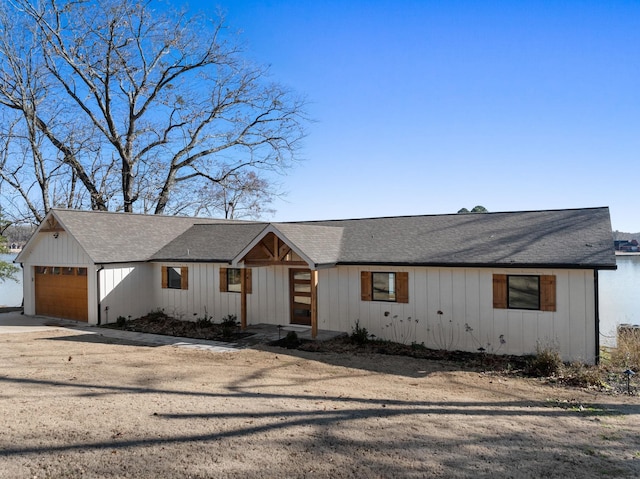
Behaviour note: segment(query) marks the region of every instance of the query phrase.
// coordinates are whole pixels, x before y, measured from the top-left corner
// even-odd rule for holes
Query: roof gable
[[[246,257],[263,241],[270,235],[274,235],[287,245],[294,253],[312,268],[320,266],[333,265],[339,261],[343,228],[334,226],[324,226],[288,223],[272,223],[267,226],[232,259],[234,264],[245,261]],[[277,257],[281,256],[279,252],[269,251],[269,253]]]
[[[41,231],[46,231],[53,219],[57,225],[73,236],[80,246],[95,263],[117,263],[146,261],[161,248],[198,222],[216,223],[225,222],[221,220],[185,217],[91,211],[52,209],[34,234],[35,237]]]

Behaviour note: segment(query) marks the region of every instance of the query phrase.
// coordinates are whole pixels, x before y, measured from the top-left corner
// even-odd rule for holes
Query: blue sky
[[[219,2],[231,27],[242,30],[248,58],[271,67],[272,78],[309,97],[309,115],[314,118],[302,153],[305,159],[288,175],[279,179],[288,196],[275,202],[275,221],[450,213],[482,204],[490,211],[501,211],[610,206],[614,230],[640,232],[639,202],[636,198],[640,176],[640,1],[495,2],[491,1],[324,1],[228,0]],[[195,9],[213,8],[211,3],[192,1],[189,5]]]

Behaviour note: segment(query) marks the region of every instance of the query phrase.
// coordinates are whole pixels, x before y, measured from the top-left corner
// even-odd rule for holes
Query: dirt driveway
[[[304,353],[273,349],[221,353],[136,345],[68,329],[0,335],[0,478],[191,477],[305,478],[378,477],[640,477],[640,398],[616,397],[542,385],[536,381],[459,370],[456,364],[387,356]]]

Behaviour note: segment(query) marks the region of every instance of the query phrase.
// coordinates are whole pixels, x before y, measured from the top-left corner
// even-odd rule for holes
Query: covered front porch
[[[334,266],[335,249],[331,246],[336,241],[321,242],[309,241],[309,227],[318,236],[335,235],[335,229],[331,228],[294,225],[271,225],[267,227],[234,258],[231,263],[235,267],[241,267],[247,272],[252,269],[263,270],[275,269],[282,271],[276,281],[274,276],[246,273],[241,275],[240,325],[244,331],[252,327],[248,317],[256,312],[260,323],[260,312],[251,310],[247,295],[252,293],[251,277],[258,283],[260,277],[268,282],[268,278],[280,285],[279,300],[282,311],[288,311],[287,324],[277,326],[279,335],[274,340],[280,339],[283,332],[295,331],[299,338],[317,339],[323,333],[318,330],[318,269]],[[255,285],[259,290],[262,285]],[[330,258],[327,256],[328,249]]]

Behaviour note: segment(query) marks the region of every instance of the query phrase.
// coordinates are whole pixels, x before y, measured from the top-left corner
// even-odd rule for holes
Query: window
[[[247,295],[252,293],[252,278],[251,269],[227,268],[220,268],[220,285],[219,292],[241,292],[241,282],[243,271],[245,276],[245,287]]]
[[[361,301],[380,301],[404,303],[408,303],[408,273],[404,272],[377,272],[361,271]]]
[[[227,292],[241,292],[241,270],[237,268],[227,268]]]
[[[162,268],[162,288],[169,289],[180,289],[184,290],[188,289],[188,267],[176,267],[166,266]]]
[[[540,299],[539,295],[540,287],[539,276],[510,276],[507,277],[508,299],[508,308],[513,309],[525,309],[538,310],[540,305]]]
[[[395,273],[380,273],[374,272],[372,275],[372,301],[388,301],[395,302],[396,298],[395,281]]]
[[[497,309],[517,309],[547,311],[556,311],[556,285],[555,276],[551,275],[513,275],[495,274],[493,277],[493,306]]]

